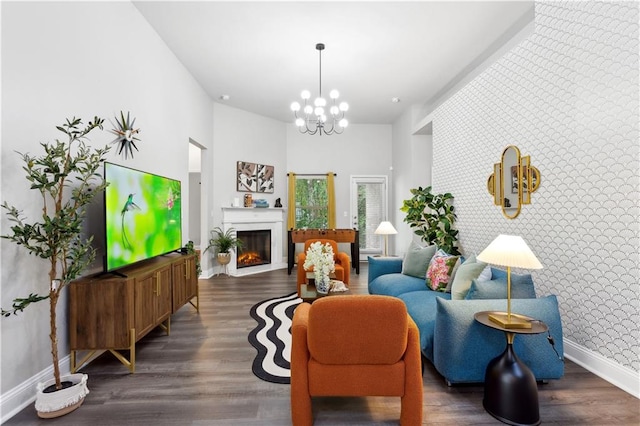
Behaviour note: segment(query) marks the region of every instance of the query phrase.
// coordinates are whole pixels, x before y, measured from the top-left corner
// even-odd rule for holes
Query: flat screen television
[[[105,191],[105,272],[110,272],[141,261],[178,250],[182,247],[181,192],[181,182],[176,180],[111,163],[105,161],[104,178],[109,184]]]

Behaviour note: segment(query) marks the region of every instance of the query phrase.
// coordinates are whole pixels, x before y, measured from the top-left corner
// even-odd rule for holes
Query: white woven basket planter
[[[69,381],[74,384],[70,387],[50,393],[44,393],[43,390],[55,383],[55,379],[48,380],[37,385],[37,391],[35,407],[40,418],[53,418],[65,415],[77,409],[83,402],[85,397],[89,392],[87,385],[88,375],[77,373],[60,377],[62,382]]]

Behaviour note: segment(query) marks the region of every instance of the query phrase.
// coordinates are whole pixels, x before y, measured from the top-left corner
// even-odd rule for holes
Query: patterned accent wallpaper
[[[455,197],[461,246],[465,254],[479,253],[500,233],[522,235],[544,266],[544,270],[532,271],[538,295],[555,294],[559,297],[565,338],[632,370],[640,370],[639,246],[639,111],[638,2],[576,2],[536,2],[535,32],[433,112],[433,181],[435,191],[451,191]],[[515,144],[541,172],[541,185],[515,220],[505,219],[487,191],[485,182],[508,144]]]

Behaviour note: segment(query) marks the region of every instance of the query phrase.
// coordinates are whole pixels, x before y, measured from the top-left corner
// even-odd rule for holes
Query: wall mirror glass
[[[489,177],[487,181],[487,188],[489,193],[493,196],[494,204],[500,206],[504,216],[510,219],[516,218],[519,214],[523,205],[531,204],[531,194],[537,190],[540,184],[540,173],[538,169],[531,165],[530,156],[521,156],[520,150],[515,145],[509,145],[503,150],[499,164],[495,162],[493,172]]]

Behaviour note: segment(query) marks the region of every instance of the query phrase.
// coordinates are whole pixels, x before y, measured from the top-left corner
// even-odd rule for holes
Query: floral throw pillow
[[[444,250],[439,249],[432,259],[429,265],[426,276],[426,284],[431,290],[444,292],[446,289],[456,265],[460,262],[460,256],[447,254]]]

